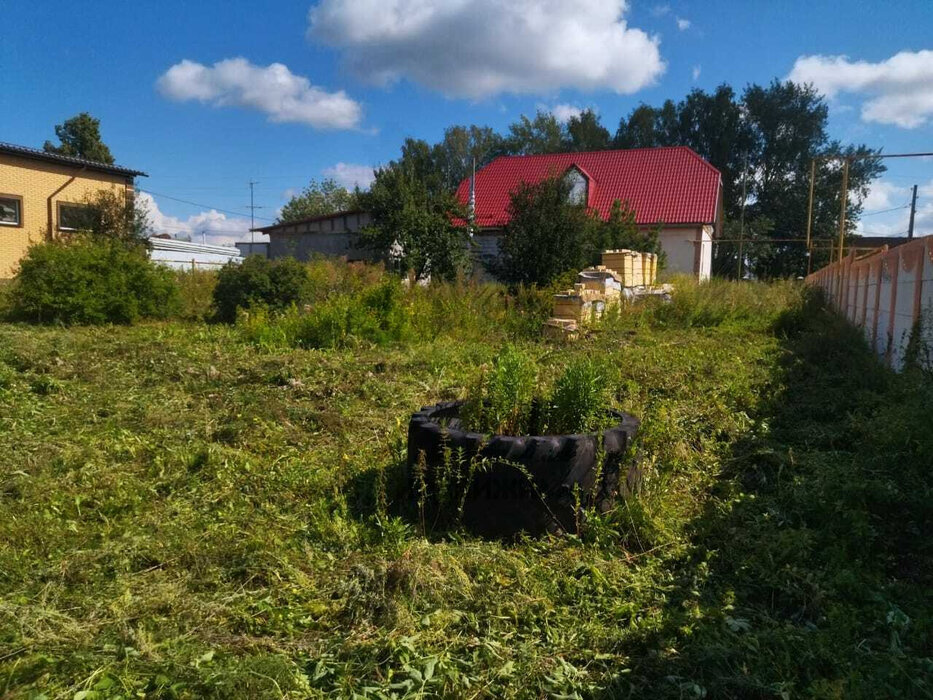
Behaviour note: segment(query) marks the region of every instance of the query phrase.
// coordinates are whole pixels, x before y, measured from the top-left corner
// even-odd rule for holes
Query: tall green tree
[[[564,139],[564,150],[573,152],[603,150],[609,148],[611,143],[611,137],[609,132],[602,124],[598,115],[590,109],[586,109],[578,115],[571,116],[566,125],[566,135]]]
[[[534,155],[561,152],[565,150],[565,133],[561,124],[553,114],[539,110],[532,120],[523,114],[518,121],[513,123],[509,127],[509,133],[505,138],[505,147],[508,152],[515,155]]]
[[[444,176],[446,186],[450,189],[456,189],[460,182],[471,174],[474,161],[478,170],[496,157],[505,153],[504,138],[491,128],[471,125],[469,126],[453,126],[446,129],[442,141],[434,146],[434,158],[436,166]]]
[[[442,279],[451,279],[469,270],[471,258],[469,233],[466,224],[466,213],[447,184],[445,175],[435,159],[437,151],[423,141],[408,139],[403,146],[401,158],[376,171],[374,181],[369,191],[361,195],[361,203],[372,215],[373,223],[362,232],[362,241],[405,274],[413,274],[418,280],[427,276]]]
[[[820,158],[814,190],[814,236],[821,239],[819,245],[828,246],[839,220],[841,177],[839,162],[825,159],[830,154],[862,156],[874,153],[866,146],[846,146],[828,138],[828,108],[821,96],[811,87],[776,80],[767,86],[749,85],[739,98],[729,85],[720,85],[712,94],[696,89],[680,102],[666,101],[659,109],[642,104],[621,121],[613,143],[622,148],[687,145],[719,169],[723,177],[725,219],[734,221],[741,217],[744,202],[747,230],[756,232],[760,242],[742,252],[754,273],[764,277],[800,275],[807,267],[805,245],[793,240],[805,237],[810,161],[815,157]],[[869,183],[885,169],[877,159],[855,158],[850,163],[847,231],[854,230]],[[729,268],[724,259],[738,255],[734,245],[724,243],[717,254],[722,268]]]
[[[511,195],[508,211],[509,222],[501,239],[499,259],[494,268],[496,276],[510,284],[547,285],[562,274],[586,266],[593,251],[591,237],[596,223],[585,205],[569,203],[570,185],[565,177],[554,176],[536,183],[522,183]]]
[[[825,101],[813,87],[775,81],[766,87],[754,85],[748,87],[743,96],[743,105],[753,138],[753,166],[749,175],[749,201],[746,214],[747,219],[766,218],[774,223],[770,238],[775,243],[749,261],[753,270],[759,276],[769,277],[802,275],[807,267],[805,246],[791,241],[805,236],[811,159],[819,158],[814,185],[813,235],[819,255],[837,235],[841,204],[842,162],[828,158],[834,154],[849,158],[846,233],[852,234],[862,211],[862,204],[871,181],[884,172],[885,168],[880,160],[868,157],[876,152],[864,145],[844,145],[828,137],[828,108]]]
[[[100,131],[100,120],[93,117],[87,112],[82,112],[60,124],[55,126],[55,132],[60,142],[58,146],[49,141],[45,142],[43,148],[45,152],[61,155],[82,158],[100,163],[113,164],[114,159],[107,145],[102,142]]]
[[[357,189],[352,191],[340,185],[333,179],[327,178],[320,182],[312,179],[307,187],[298,194],[293,196],[283,207],[277,220],[278,223],[285,223],[328,214],[356,209],[359,205],[359,193]]]

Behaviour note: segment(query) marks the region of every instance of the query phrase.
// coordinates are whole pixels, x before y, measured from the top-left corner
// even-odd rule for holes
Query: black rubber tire
[[[460,429],[459,413],[463,402],[446,402],[423,408],[411,417],[408,432],[408,467],[413,475],[421,458],[428,472],[444,464],[445,454],[454,456],[461,469],[473,459],[482,460],[485,468],[474,473],[464,504],[462,523],[468,529],[484,536],[507,537],[523,532],[530,534],[575,531],[575,491],[586,498],[595,494],[595,503],[603,508],[610,506],[618,490],[619,474],[624,458],[640,424],[639,420],[631,415],[614,412],[619,424],[598,434],[527,436],[489,436]],[[600,445],[604,458],[603,465],[596,464]]]

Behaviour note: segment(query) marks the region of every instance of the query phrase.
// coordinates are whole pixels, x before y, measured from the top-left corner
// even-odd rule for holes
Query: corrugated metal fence
[[[891,249],[886,247],[868,256],[857,258],[854,252],[839,262],[834,263],[808,276],[807,282],[822,288],[833,307],[862,329],[868,342],[882,360],[897,371],[902,370],[912,338],[917,349],[917,360],[933,371],[933,236],[927,236]]]

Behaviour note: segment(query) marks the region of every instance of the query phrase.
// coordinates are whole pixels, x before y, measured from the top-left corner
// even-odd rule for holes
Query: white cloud
[[[922,50],[917,52],[903,51],[881,62],[851,61],[847,56],[832,56],[816,55],[798,57],[788,78],[796,82],[810,83],[830,98],[844,92],[860,94],[868,98],[862,107],[861,116],[864,121],[895,125],[904,128],[915,128],[926,124],[933,115],[933,50]]]
[[[309,37],[340,49],[347,65],[362,77],[382,86],[405,78],[452,97],[484,98],[502,93],[525,94],[549,94],[564,88],[587,90],[607,89],[621,94],[633,93],[655,82],[666,68],[659,51],[659,39],[628,25],[623,17],[628,8],[625,0],[521,0],[320,0],[309,12]]]
[[[887,180],[877,180],[870,185],[867,197],[863,201],[863,215],[855,229],[864,235],[897,236],[905,236],[909,226],[909,204],[912,192],[912,185],[899,185]],[[918,183],[918,203],[915,219],[915,236],[933,235],[933,202],[926,199],[933,196],[933,179],[925,183]]]
[[[561,123],[567,123],[572,117],[579,117],[584,110],[574,105],[561,103],[545,109],[549,112]]]
[[[367,165],[339,162],[335,165],[327,168],[323,170],[324,176],[333,179],[342,186],[351,189],[357,186],[364,190],[369,188],[375,178],[374,167]]]
[[[136,198],[147,209],[149,221],[153,235],[166,233],[176,238],[189,238],[197,243],[204,239],[208,244],[231,245],[235,242],[250,240],[250,220],[246,217],[234,217],[215,210],[203,211],[183,219],[164,214],[152,196],[146,192],[137,192]],[[264,234],[255,234],[256,242],[269,240]]]
[[[692,78],[694,81],[698,80],[701,74],[702,69],[700,65],[695,65],[692,69]]]
[[[652,6],[650,13],[655,17],[661,17],[669,14],[671,10],[670,5],[664,4]]]
[[[677,28],[681,31],[686,31],[691,25],[691,21],[687,19],[678,17],[677,16],[676,21]]]
[[[186,59],[170,67],[157,81],[158,90],[167,98],[178,101],[195,100],[218,107],[237,106],[256,110],[268,115],[269,121],[299,123],[322,129],[351,129],[359,126],[362,116],[362,106],[343,91],[331,92],[311,84],[307,78],[293,73],[284,64],[276,63],[265,66],[257,66],[242,58],[221,60],[210,67]]]
[[[876,180],[870,185],[868,193],[866,197],[863,201],[863,211],[870,212],[888,209],[904,204],[905,198],[908,196],[909,188],[899,186],[889,181],[881,180]]]

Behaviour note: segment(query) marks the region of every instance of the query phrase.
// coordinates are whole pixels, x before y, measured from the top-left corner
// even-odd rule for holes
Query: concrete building
[[[146,174],[128,168],[48,153],[31,148],[0,142],[0,278],[11,278],[30,245],[73,232],[81,227],[85,208],[89,199],[101,190],[112,190],[129,200],[134,196],[134,178]]]
[[[373,252],[360,246],[358,239],[359,231],[371,222],[370,213],[363,211],[347,211],[290,222],[270,225],[252,230],[269,235],[268,250],[268,258],[294,257],[299,260],[307,260],[316,255],[324,255],[344,258],[350,261],[371,261],[375,259]]]
[[[722,182],[720,172],[688,147],[655,148],[499,157],[477,172],[473,184],[475,195],[474,221],[479,230],[475,236],[482,257],[489,260],[498,254],[498,245],[508,220],[509,195],[523,182],[535,183],[553,175],[564,175],[572,180],[571,199],[584,202],[604,219],[608,217],[614,201],[628,202],[635,213],[637,226],[646,229],[660,226],[660,243],[666,255],[666,271],[691,274],[702,280],[710,278],[713,238],[722,231]],[[458,186],[457,197],[462,204],[469,205],[471,180],[467,178]]]

